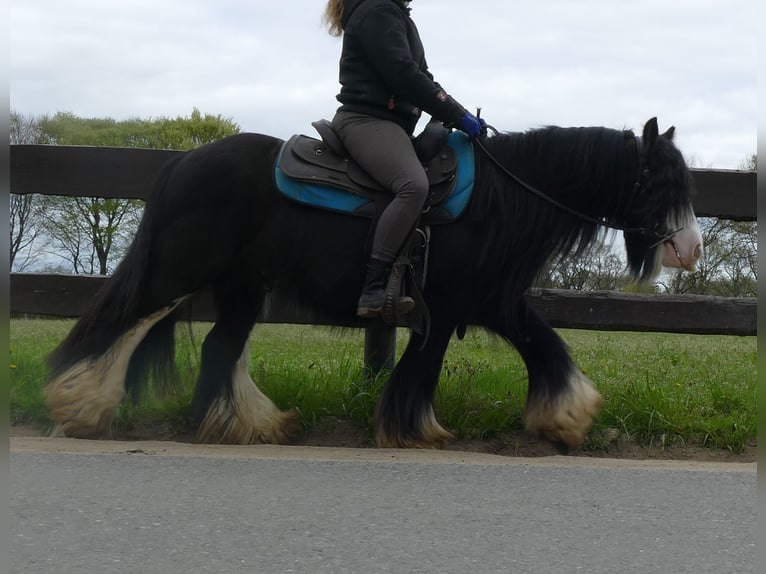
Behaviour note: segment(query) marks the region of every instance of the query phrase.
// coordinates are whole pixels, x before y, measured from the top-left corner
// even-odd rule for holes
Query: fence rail
[[[625,294],[613,292],[576,292],[560,290],[535,290],[530,293],[530,302],[554,327],[605,330],[652,331],[686,333],[756,335],[756,301],[752,299],[715,297]],[[146,199],[156,175],[163,164],[179,152],[172,150],[67,146],[14,145],[10,147],[10,180],[12,193],[115,198]],[[11,277],[11,313],[18,313],[70,317],[79,315],[106,278],[97,276],[13,273]],[[744,221],[756,220],[757,209],[756,173],[730,170],[695,170],[693,175],[697,190],[693,205],[698,216]],[[392,330],[378,328],[367,329],[366,353],[369,367],[391,366],[395,336]],[[311,324],[330,324],[319,315],[275,299],[270,302],[261,320],[269,322]],[[212,320],[213,314],[208,296],[203,294],[192,301],[190,319]],[[344,326],[365,327],[369,322],[352,320]]]
[[[11,193],[22,194],[34,193],[51,195],[138,199],[146,199],[155,176],[163,164],[181,151],[169,150],[76,146],[15,145],[10,147]],[[694,200],[694,210],[699,217],[714,217],[739,221],[756,219],[757,206],[756,191],[756,173],[748,171],[693,169],[692,173],[698,192]]]
[[[580,292],[554,289],[535,289],[529,293],[529,302],[553,327],[610,331],[641,331],[704,334],[756,335],[756,299],[682,295],[625,294],[611,291]],[[103,276],[52,274],[12,273],[10,279],[12,311],[16,313],[69,317],[78,317],[107,278]],[[259,321],[271,323],[338,325],[318,313],[296,306],[293,302],[280,299],[278,295],[268,298]],[[188,318],[199,321],[212,321],[215,317],[211,296],[203,292],[191,300],[188,309]],[[339,326],[365,328],[370,322],[362,319],[353,319]]]

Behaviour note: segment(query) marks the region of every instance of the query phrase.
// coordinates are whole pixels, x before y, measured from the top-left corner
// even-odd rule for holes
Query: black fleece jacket
[[[357,112],[397,122],[409,133],[413,131],[422,111],[447,124],[456,124],[467,111],[443,90],[428,70],[423,46],[416,27],[409,15],[409,10],[401,0],[345,0],[342,23],[343,31],[343,44],[339,70],[340,92],[336,98],[342,104],[339,110]]]

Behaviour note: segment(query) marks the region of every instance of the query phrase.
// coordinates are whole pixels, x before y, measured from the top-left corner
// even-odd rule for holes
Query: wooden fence
[[[642,295],[611,292],[577,292],[562,290],[535,290],[530,293],[530,304],[538,309],[552,326],[559,328],[748,335],[756,334],[756,299],[697,296]],[[10,149],[10,180],[12,193],[92,197],[145,199],[161,166],[179,151],[73,146],[13,145]],[[98,276],[12,273],[10,277],[11,297],[11,312],[68,317],[78,316],[106,277]],[[743,221],[756,220],[756,173],[722,170],[692,170],[698,192],[693,204],[697,215]],[[367,321],[353,319],[343,326],[366,328],[366,364],[374,370],[391,366],[395,347],[395,330]],[[331,323],[320,315],[273,298],[260,320],[273,323],[323,324]],[[212,320],[213,312],[208,296],[203,293],[192,302],[191,318],[195,320]]]

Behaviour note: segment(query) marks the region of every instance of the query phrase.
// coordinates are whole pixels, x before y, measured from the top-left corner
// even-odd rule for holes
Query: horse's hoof
[[[584,443],[594,419],[599,413],[603,400],[600,394],[595,390],[587,377],[577,370],[569,383],[569,387],[554,399],[528,403],[525,419],[526,428],[531,434],[539,436],[554,443],[559,443],[573,449],[578,448]]]

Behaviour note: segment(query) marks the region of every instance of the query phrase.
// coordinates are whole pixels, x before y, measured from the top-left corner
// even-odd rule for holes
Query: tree
[[[625,287],[629,281],[624,277],[625,263],[609,244],[604,241],[596,243],[579,257],[568,255],[554,261],[546,266],[538,277],[535,286],[543,288],[554,288],[580,290],[618,290]]]
[[[119,253],[123,252],[135,227],[121,225],[133,215],[141,203],[136,200],[128,200],[78,197],[48,197],[47,208],[43,219],[46,231],[53,240],[56,248],[51,254],[57,254],[69,264],[75,273],[82,273],[107,275],[111,270],[110,266],[115,252]]]
[[[241,128],[231,120],[218,115],[202,114],[196,107],[189,117],[143,119],[135,118],[119,121],[109,118],[82,118],[68,112],[60,112],[51,117],[44,116],[40,121],[41,128],[54,144],[63,145],[83,145],[188,150],[239,132]]]
[[[23,270],[33,264],[36,258],[32,248],[39,234],[39,220],[37,216],[39,212],[35,196],[29,194],[27,195],[10,194],[9,202],[10,218],[10,238],[9,242],[10,256],[9,260],[11,269]]]
[[[41,217],[43,212],[44,198],[31,194],[10,194],[9,203],[10,218],[9,261],[11,269],[22,270],[34,264],[37,258],[37,253],[33,248],[36,241],[42,232]],[[41,129],[38,121],[34,118],[10,111],[10,145],[25,144],[45,144],[50,142]]]
[[[56,254],[67,262],[76,273],[109,273],[121,257],[135,231],[143,205],[141,200],[50,197],[48,201],[44,220],[46,233],[51,238]],[[55,145],[79,145],[173,149],[187,150],[239,132],[239,127],[229,119],[201,113],[195,108],[190,117],[143,119],[134,118],[122,121],[106,118],[81,118],[71,113],[65,112],[39,118],[41,132]]]
[[[50,143],[50,139],[41,128],[39,120],[33,117],[24,115],[12,110],[10,113],[10,128],[9,132],[11,145],[22,144],[46,144]]]

